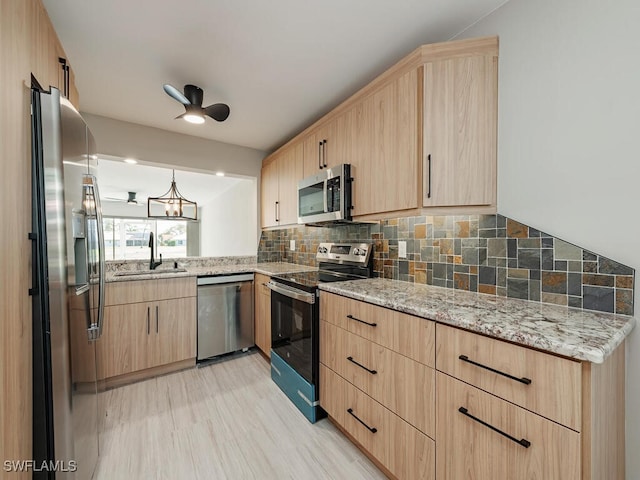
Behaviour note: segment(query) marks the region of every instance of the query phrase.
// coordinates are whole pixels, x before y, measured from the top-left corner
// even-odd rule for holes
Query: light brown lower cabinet
[[[265,354],[270,357],[271,341],[271,290],[265,285],[271,277],[261,274],[255,274],[255,279],[254,283],[255,287],[255,309],[254,336],[256,346]]]
[[[371,455],[394,476],[400,479],[412,479],[431,480],[435,479],[435,445],[434,441],[335,373],[322,364],[320,370],[320,388],[321,403],[329,415]]]
[[[580,454],[581,440],[579,433],[544,418],[440,372],[437,372],[437,448],[436,475],[439,480],[482,479],[516,479],[579,480],[581,476]]]
[[[435,437],[435,374],[434,369],[327,322],[320,321],[320,338],[329,340],[321,344],[320,358],[322,362],[355,386],[401,417],[407,422],[431,437]]]
[[[625,349],[623,343],[601,364],[577,361],[405,314],[398,318],[387,309],[344,297],[324,293],[321,298],[320,347],[320,404],[344,431],[393,476],[399,479],[434,478],[441,480],[496,480],[529,479],[552,480],[623,480],[625,476]]]
[[[97,344],[98,372],[99,379],[105,379],[196,358],[196,297],[172,299],[107,306],[105,310],[103,333]]]
[[[104,379],[121,375],[148,368],[152,365],[150,359],[152,357],[150,335],[151,309],[154,303],[133,303],[135,304],[115,305],[105,307],[103,334],[97,342],[98,370],[98,378]]]

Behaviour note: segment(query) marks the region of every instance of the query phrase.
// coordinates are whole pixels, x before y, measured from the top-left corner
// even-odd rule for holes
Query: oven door
[[[272,281],[266,284],[271,290],[271,318],[272,350],[276,353],[299,374],[312,385],[317,385],[318,365],[319,358],[318,345],[319,325],[317,295]]]

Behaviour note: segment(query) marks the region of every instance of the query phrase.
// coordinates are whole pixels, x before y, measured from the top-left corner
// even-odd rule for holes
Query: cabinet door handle
[[[156,310],[156,333],[159,333],[159,307],[157,304],[155,308]]]
[[[429,154],[428,157],[428,187],[427,198],[431,198],[431,154]]]
[[[366,367],[358,362],[354,360],[352,356],[348,356],[350,357],[347,357],[347,360],[353,363],[359,367],[374,375],[378,373],[377,372],[376,370],[372,370]]]
[[[322,156],[323,157],[322,160],[323,167],[327,168],[326,157],[326,150],[327,140],[325,139],[323,139]]]
[[[377,323],[370,323],[363,320],[357,318],[349,314],[348,316],[347,314],[347,318],[364,324],[372,327],[376,327],[377,325]]]
[[[150,308],[148,305],[147,310],[147,333],[149,336],[150,332]]]
[[[528,449],[532,443],[525,439],[520,439],[520,440],[497,428],[470,414],[469,414],[467,409],[461,406],[458,410],[459,412],[477,422],[502,435],[520,445]]]
[[[350,415],[354,417],[357,421],[367,428],[371,433],[375,433],[377,432],[377,428],[373,427],[370,427],[353,413],[353,409],[352,408],[348,408],[347,411]]]
[[[462,361],[469,363],[480,368],[482,368],[492,372],[498,374],[526,385],[530,385],[533,381],[531,379],[524,377],[519,378],[509,374],[479,363],[469,359],[466,355],[460,355],[458,358]]]
[[[322,157],[322,141],[320,141],[318,145],[318,168],[321,169],[323,168],[321,159]]]
[[[279,213],[279,203],[277,200],[275,203],[275,222],[279,222],[279,217],[278,219]]]

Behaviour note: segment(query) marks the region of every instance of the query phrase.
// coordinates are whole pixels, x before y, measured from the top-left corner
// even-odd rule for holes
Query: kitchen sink
[[[175,268],[173,269],[149,270],[143,270],[120,272],[116,272],[113,276],[135,276],[155,274],[166,274],[183,273],[188,271],[183,268]]]

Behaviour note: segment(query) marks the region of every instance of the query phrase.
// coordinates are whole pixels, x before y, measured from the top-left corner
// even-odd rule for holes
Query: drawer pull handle
[[[531,379],[524,377],[519,378],[492,368],[481,364],[469,359],[466,355],[460,355],[458,358],[463,361],[484,369],[488,370],[492,372],[506,377],[513,380],[517,381],[526,385],[530,385],[533,381]]]
[[[360,423],[368,429],[371,433],[375,433],[377,432],[377,428],[373,427],[370,427],[353,413],[353,409],[351,408],[347,409],[347,411],[351,416],[352,416]]]
[[[487,423],[480,419],[468,413],[467,409],[461,406],[458,410],[459,412],[477,422],[502,435],[520,445],[528,449],[532,443],[525,439],[521,439],[519,440],[516,438]]]
[[[347,360],[351,362],[370,373],[375,375],[377,372],[376,370],[372,370],[366,367],[353,359],[354,358],[350,356],[346,358],[348,359]]]
[[[375,323],[370,323],[357,318],[349,314],[347,317],[349,319],[362,323],[372,327],[376,327],[378,325]]]

